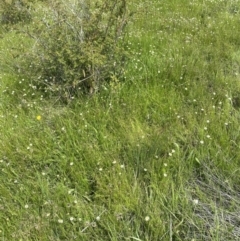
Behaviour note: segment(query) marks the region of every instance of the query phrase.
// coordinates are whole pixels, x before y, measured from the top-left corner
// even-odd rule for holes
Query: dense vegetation
[[[113,74],[101,83],[101,87],[93,96],[87,92],[76,96],[70,96],[67,102],[62,102],[57,95],[46,95],[42,88],[37,87],[34,78],[15,66],[26,66],[25,54],[35,46],[30,35],[26,34],[27,30],[35,29],[35,19],[43,16],[27,15],[27,22],[21,15],[11,23],[1,22],[0,29],[0,202],[0,240],[94,240],[103,241],[136,240],[140,241],[179,240],[240,240],[240,158],[239,142],[240,138],[239,116],[240,104],[240,2],[236,0],[176,0],[172,1],[146,0],[132,0],[129,4],[129,11],[134,13],[128,22],[124,48],[129,52],[130,59],[121,68],[121,76]],[[37,9],[47,9],[47,1],[32,1],[31,4]]]

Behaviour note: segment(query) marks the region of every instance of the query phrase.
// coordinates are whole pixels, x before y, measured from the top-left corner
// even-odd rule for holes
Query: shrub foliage
[[[32,49],[25,54],[24,59],[24,63],[21,67],[21,72],[33,81],[35,81],[37,86],[46,91],[57,94],[59,97],[68,98],[82,91],[94,92],[106,81],[117,78],[123,69],[126,55],[124,48],[124,37],[125,27],[129,16],[126,4],[126,0],[82,0],[74,1],[70,0],[66,1],[57,0],[47,1],[47,2],[38,9],[38,19],[34,19],[34,24],[29,25],[25,32],[34,40]]]
[[[12,25],[21,22],[30,22],[31,20],[31,16],[29,8],[30,6],[28,1],[14,0],[2,0],[1,3],[0,11],[1,13],[1,24],[8,25]]]

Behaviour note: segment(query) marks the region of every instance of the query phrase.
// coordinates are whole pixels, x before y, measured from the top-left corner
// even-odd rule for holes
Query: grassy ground
[[[112,85],[91,97],[84,97],[72,101],[68,106],[44,99],[26,80],[21,79],[8,68],[8,63],[14,57],[11,50],[18,43],[20,36],[14,32],[2,33],[0,40],[0,192],[0,239],[4,241],[11,240],[55,240],[88,240],[106,241],[135,240],[139,241],[182,240],[240,240],[240,151],[239,147],[240,135],[239,121],[240,97],[240,41],[239,37],[240,25],[240,2],[236,0],[229,1],[221,0],[175,0],[167,1],[150,0],[146,1],[135,1],[129,6],[137,11],[129,26],[128,47],[133,54],[125,72],[125,82]]]

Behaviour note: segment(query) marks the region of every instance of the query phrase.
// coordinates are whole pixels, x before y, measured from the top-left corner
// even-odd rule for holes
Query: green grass
[[[61,105],[55,100],[44,99],[26,79],[22,79],[8,66],[15,57],[14,46],[23,38],[16,32],[1,33],[0,41],[0,214],[0,240],[47,240],[85,240],[110,241],[131,240],[146,241],[207,240],[211,241],[240,240],[239,216],[240,210],[240,151],[239,147],[240,135],[239,121],[240,99],[240,56],[239,23],[240,1],[203,1],[198,0],[190,1],[179,0],[162,1],[133,1],[130,6],[136,12],[128,27],[128,47],[131,52],[131,58],[127,65],[123,82],[115,83],[92,96],[84,96],[73,100],[67,105]],[[27,48],[30,43],[23,39],[23,48]]]

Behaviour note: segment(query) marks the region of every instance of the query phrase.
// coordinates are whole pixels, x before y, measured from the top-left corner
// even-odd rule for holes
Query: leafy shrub
[[[125,27],[129,16],[125,0],[88,0],[70,1],[52,0],[38,9],[38,16],[42,15],[39,21],[35,21],[35,25],[27,30],[27,34],[33,38],[34,42],[32,50],[24,56],[25,62],[21,70],[27,77],[36,82],[36,85],[45,91],[56,94],[61,98],[68,98],[82,91],[95,92],[104,82],[114,78],[120,74],[123,68],[126,55],[124,49],[124,37]]]
[[[4,24],[15,24],[19,22],[30,22],[31,18],[31,15],[29,9],[30,6],[28,2],[27,1],[15,0],[2,0],[1,5],[1,23]]]

